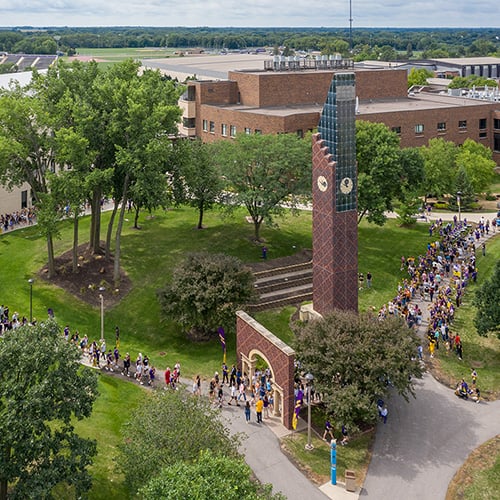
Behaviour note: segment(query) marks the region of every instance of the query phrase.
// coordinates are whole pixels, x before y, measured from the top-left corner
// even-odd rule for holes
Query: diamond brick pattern
[[[358,283],[357,254],[358,250],[357,233],[357,214],[355,210],[340,212],[336,211],[335,173],[336,163],[332,161],[332,156],[329,152],[319,134],[314,134],[313,139],[312,157],[313,161],[313,299],[314,309],[323,315],[335,309],[358,311]],[[318,176],[322,176],[327,180],[328,188],[324,191],[320,190],[317,182]]]

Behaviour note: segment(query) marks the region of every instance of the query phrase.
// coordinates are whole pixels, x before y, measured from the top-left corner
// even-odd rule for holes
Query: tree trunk
[[[47,236],[47,240],[48,262],[48,278],[51,279],[55,276],[55,269],[54,254],[53,239],[51,234],[50,234],[48,235]]]
[[[367,211],[368,210],[365,210],[363,211],[359,213],[358,212],[358,217],[357,224],[359,225],[361,221],[365,215]]]
[[[100,238],[101,200],[101,188],[95,188],[93,192],[91,203],[92,218],[91,221],[91,230],[89,247],[93,253],[99,253],[100,249]]]
[[[197,229],[203,229],[203,224],[202,226],[204,211],[204,203],[205,202],[201,201],[198,208],[199,210],[199,216]]]
[[[127,197],[127,193],[129,178],[128,172],[125,177],[123,191],[122,202],[118,222],[115,239],[114,271],[113,276],[114,284],[115,288],[119,288],[120,276],[120,272],[121,234],[125,212],[126,206]]]
[[[74,219],[73,243],[72,256],[72,269],[73,273],[78,273],[78,242],[79,220],[79,214],[75,210]]]
[[[109,261],[111,253],[111,246],[112,232],[114,224],[115,217],[117,212],[119,203],[115,201],[113,210],[110,219],[108,226],[107,233],[106,241],[105,256],[105,261]]]
[[[256,241],[260,241],[260,229],[262,221],[262,218],[258,217],[260,218],[254,219],[254,231],[255,239]]]
[[[139,229],[138,224],[138,220],[140,211],[140,207],[137,205],[136,205],[134,221],[134,229]]]
[[[8,485],[7,480],[1,480],[0,483],[0,500],[7,500],[8,496],[7,497]]]

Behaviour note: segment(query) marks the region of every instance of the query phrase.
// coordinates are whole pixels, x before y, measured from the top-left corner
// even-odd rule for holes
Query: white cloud
[[[246,3],[236,0],[189,0],[185,2],[170,0],[16,0],[0,0],[0,26],[24,25],[41,26],[209,26],[320,26],[347,27],[349,23],[349,1],[339,0],[309,2],[284,0],[256,0]],[[380,3],[366,0],[353,0],[353,27],[500,27],[500,3],[496,0],[444,0],[440,2],[425,0],[421,2],[394,0],[384,0]]]

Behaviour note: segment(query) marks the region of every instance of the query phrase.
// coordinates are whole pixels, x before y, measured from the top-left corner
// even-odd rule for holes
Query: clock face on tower
[[[317,184],[320,191],[325,192],[328,188],[328,182],[324,176],[318,176],[317,180]]]
[[[346,195],[350,193],[352,193],[351,192],[353,188],[353,180],[349,177],[345,177],[341,180],[340,185],[340,189],[341,193]]]

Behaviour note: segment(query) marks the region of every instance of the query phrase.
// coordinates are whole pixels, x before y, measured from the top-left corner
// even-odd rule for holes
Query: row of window
[[[487,118],[479,119],[479,137],[487,137],[486,128],[487,130],[487,120]],[[447,128],[447,122],[437,122],[437,132],[446,132]],[[420,135],[424,133],[424,124],[416,124],[414,127],[415,134]],[[463,131],[467,129],[467,120],[458,120],[458,128]],[[494,129],[500,129],[500,119],[494,119]],[[400,135],[401,133],[401,126],[392,127],[392,131]]]
[[[229,132],[229,136],[233,138],[236,137],[237,129],[235,125],[229,125],[229,129],[227,124],[222,123],[221,126],[220,132],[223,137],[227,137]],[[214,134],[215,134],[215,122],[203,119],[202,124],[202,128],[204,132],[208,132]],[[251,129],[247,127],[244,128],[244,133],[248,135],[252,133]],[[255,129],[254,132],[256,134],[260,134],[263,132],[259,129]]]

